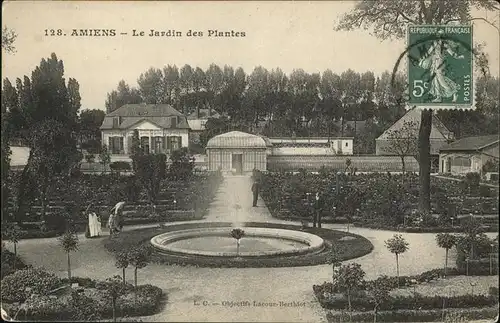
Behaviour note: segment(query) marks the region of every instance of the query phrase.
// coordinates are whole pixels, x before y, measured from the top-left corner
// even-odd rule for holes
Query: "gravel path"
[[[316,301],[312,292],[312,286],[331,279],[331,268],[327,265],[286,268],[204,268],[169,266],[152,264],[138,271],[139,284],[149,283],[161,287],[169,296],[169,301],[160,314],[142,318],[148,321],[205,322],[216,321],[277,322],[326,322],[325,312]],[[251,205],[250,177],[227,177],[221,187],[205,219],[201,221],[232,221],[236,224],[247,221],[291,223],[272,219],[261,198],[254,209]],[[113,257],[104,250],[102,242],[107,236],[88,240],[80,234],[80,251],[71,254],[73,275],[98,279],[104,279],[122,272],[115,267]],[[400,275],[417,274],[430,269],[443,267],[445,250],[436,247],[435,234],[401,233],[410,244],[410,249],[400,257]],[[36,266],[42,266],[62,277],[66,276],[66,257],[55,237],[46,239],[24,240],[18,244],[18,252],[25,261]],[[366,279],[372,279],[382,274],[396,275],[395,257],[384,247],[384,241],[392,236],[394,232],[351,227],[350,231],[368,238],[374,244],[374,252],[352,261],[360,263],[367,274]],[[438,283],[431,288],[426,288],[428,293],[438,292],[451,283],[463,287],[453,288],[457,293],[467,293],[468,281],[463,277],[454,277]],[[474,277],[478,284],[475,288],[475,292],[487,292],[488,286],[498,286],[498,276],[493,277]],[[326,228],[345,230],[345,225],[325,224]],[[127,272],[127,279],[133,281],[133,270],[129,268]],[[127,231],[148,225],[124,227]],[[7,247],[12,250],[11,245],[7,243]]]

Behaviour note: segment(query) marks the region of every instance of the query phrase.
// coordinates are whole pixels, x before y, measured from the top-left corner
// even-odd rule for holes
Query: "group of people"
[[[107,227],[109,228],[110,236],[112,236],[120,232],[123,228],[123,208],[126,202],[122,201],[116,204],[110,211],[110,215],[108,220]],[[94,204],[92,201],[85,211],[85,213],[88,217],[88,221],[87,232],[86,236],[90,238],[95,237],[99,237],[102,233],[102,226],[100,217],[94,212],[90,212],[90,210]]]

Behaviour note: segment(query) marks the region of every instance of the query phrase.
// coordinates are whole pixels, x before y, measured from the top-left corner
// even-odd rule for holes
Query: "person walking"
[[[253,194],[253,207],[256,207],[257,205],[258,196],[259,194],[260,184],[258,180],[255,180],[253,184],[251,189]]]
[[[123,228],[123,208],[126,202],[124,201],[120,201],[122,202],[119,202],[112,208],[110,212],[112,213],[114,210],[114,215],[113,219],[115,224],[115,227],[116,231],[121,231]]]
[[[316,223],[318,226],[318,228],[321,228],[321,218],[323,210],[323,203],[324,205],[323,196],[320,196],[319,192],[317,192],[315,196],[314,206],[313,215],[313,227],[316,227]]]

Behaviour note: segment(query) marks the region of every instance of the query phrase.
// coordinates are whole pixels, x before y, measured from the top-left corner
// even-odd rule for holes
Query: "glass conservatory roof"
[[[214,137],[209,140],[206,147],[207,149],[214,148],[267,148],[266,142],[264,138],[260,136],[237,131],[233,131],[231,132],[225,133]]]

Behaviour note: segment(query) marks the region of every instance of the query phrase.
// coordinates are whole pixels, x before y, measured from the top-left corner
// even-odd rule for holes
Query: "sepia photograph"
[[[300,322],[323,323],[350,322],[498,322],[499,315],[500,0],[194,1],[2,1],[1,168],[1,318],[13,322]]]

